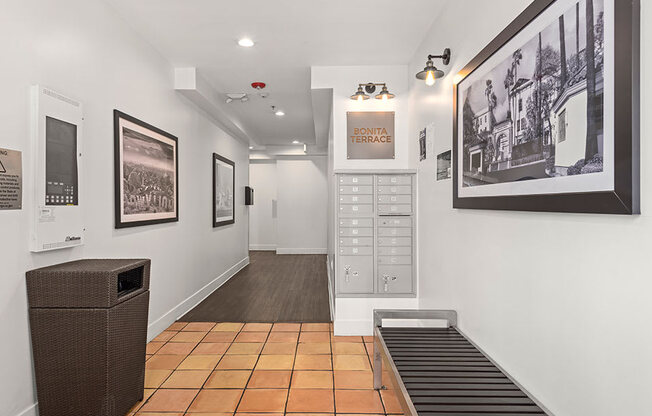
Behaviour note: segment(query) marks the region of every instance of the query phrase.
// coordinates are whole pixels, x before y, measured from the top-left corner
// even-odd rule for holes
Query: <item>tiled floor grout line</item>
[[[331,355],[330,353],[331,361],[332,372],[333,390],[333,414],[337,416],[337,405],[336,396],[335,377],[334,354],[334,344],[333,339],[334,333],[334,329],[331,324],[329,327],[330,349]]]
[[[242,389],[242,393],[239,399],[234,408],[233,412],[234,416],[236,414],[244,396],[249,382],[251,378],[262,353],[262,349],[261,349],[252,368],[246,383]],[[236,335],[230,343],[227,349],[224,354],[225,355],[231,347],[239,335],[243,332],[249,332],[244,330],[245,326],[246,328],[247,323],[243,323],[242,327],[240,329]],[[271,333],[271,326],[270,328],[270,332],[268,333],[264,343],[263,344],[263,349],[266,342],[269,337],[269,333]]]
[[[210,370],[208,377],[203,382],[201,387],[197,390],[197,394],[193,398],[184,412],[184,415],[187,414],[190,408],[204,388],[204,387],[208,381],[212,377],[213,373],[219,364],[225,356],[233,342],[229,343],[229,346],[220,357],[215,365],[212,370]],[[189,357],[192,353],[212,331],[216,327],[218,323],[216,323],[197,344],[190,352],[185,358]],[[238,335],[240,331],[239,330],[234,339]],[[245,326],[243,325],[240,330]],[[235,409],[234,412],[235,415]]]
[[[188,353],[184,359],[184,362],[192,353],[201,343],[208,335],[211,331],[216,325],[214,325],[199,341],[192,350]],[[191,400],[183,413],[186,414],[191,406],[194,402],[201,391],[203,389],[200,387],[195,395],[192,400]],[[223,354],[215,365],[216,366],[222,359],[224,355]],[[211,375],[209,372],[209,375],[202,385],[203,388],[203,386]],[[171,374],[174,374],[175,369]],[[211,374],[214,369],[214,367],[212,371],[211,369]],[[182,361],[179,365],[181,365]]]

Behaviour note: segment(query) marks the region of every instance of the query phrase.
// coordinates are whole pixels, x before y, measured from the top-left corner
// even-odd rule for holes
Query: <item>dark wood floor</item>
[[[212,322],[220,321],[233,322],[330,322],[326,255],[277,255],[273,252],[263,251],[251,251],[250,256],[250,264],[179,320],[191,322],[207,321]]]

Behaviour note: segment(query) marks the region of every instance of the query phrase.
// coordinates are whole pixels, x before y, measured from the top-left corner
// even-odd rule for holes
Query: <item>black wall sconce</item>
[[[438,69],[434,66],[433,59],[442,59],[444,65],[448,65],[450,62],[451,54],[451,50],[448,48],[446,48],[442,55],[428,55],[426,66],[423,71],[416,74],[416,78],[421,80],[425,80],[426,85],[431,86],[435,84],[436,79],[442,78],[445,74],[443,71]]]
[[[350,99],[360,101],[367,100],[371,97],[367,94],[373,94],[376,90],[376,86],[382,86],[381,92],[374,97],[380,100],[386,100],[392,99],[396,96],[389,92],[386,83],[371,83],[359,84],[357,92],[353,94]]]

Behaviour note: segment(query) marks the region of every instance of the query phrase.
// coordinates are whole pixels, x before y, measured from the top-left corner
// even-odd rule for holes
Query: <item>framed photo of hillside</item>
[[[213,152],[213,227],[217,227],[235,223],[235,199],[234,195],[235,187],[235,163],[228,159]]]
[[[178,221],[178,139],[173,135],[117,110],[114,110],[115,206],[115,228],[124,228]]]
[[[454,208],[629,214],[639,214],[639,0],[536,0],[466,66],[459,74],[455,85],[453,158]]]

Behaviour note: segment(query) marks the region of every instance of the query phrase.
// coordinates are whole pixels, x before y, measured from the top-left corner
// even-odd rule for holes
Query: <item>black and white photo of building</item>
[[[461,145],[462,187],[472,187],[501,183],[589,174],[603,171],[604,142],[604,7],[603,0],[581,0],[520,47],[511,51],[511,55],[462,91]]]

